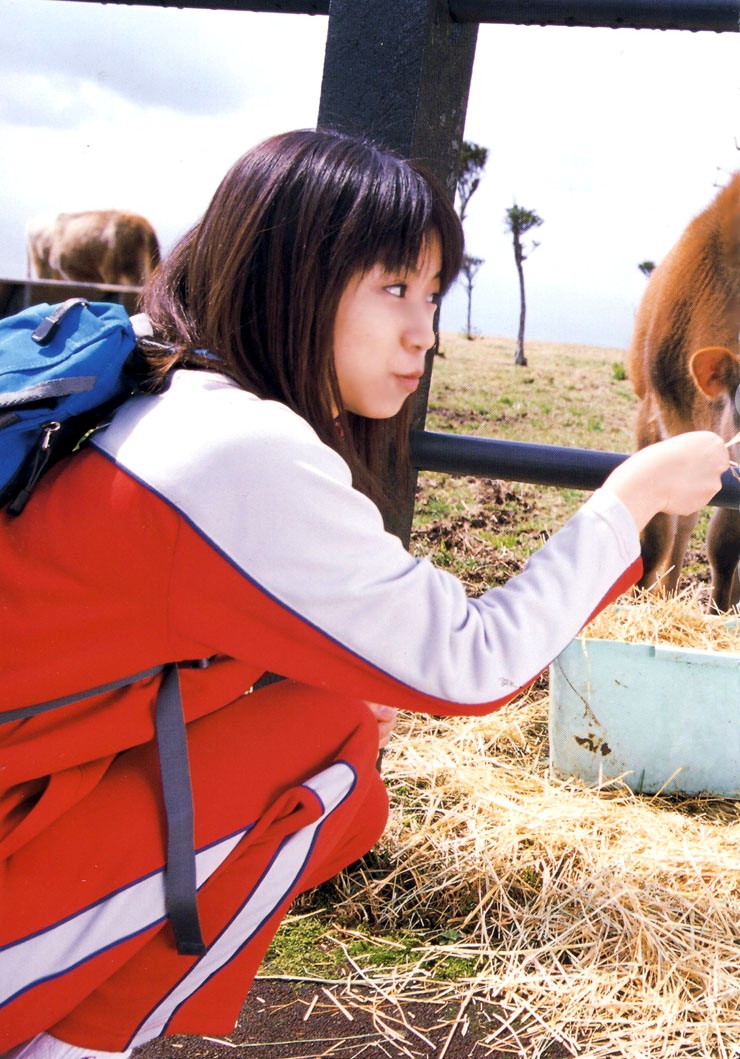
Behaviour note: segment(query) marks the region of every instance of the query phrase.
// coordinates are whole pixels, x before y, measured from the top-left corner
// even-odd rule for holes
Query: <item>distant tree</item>
[[[463,141],[460,156],[460,162],[457,180],[457,193],[459,204],[459,215],[461,223],[465,222],[469,202],[479,185],[488,157],[488,149],[468,141]]]
[[[654,261],[647,260],[640,263],[638,267],[645,277],[649,278],[656,266]]]
[[[524,341],[526,310],[526,304],[523,265],[529,254],[540,244],[533,240],[526,253],[521,238],[532,229],[541,225],[543,221],[535,211],[523,208],[515,204],[506,211],[506,228],[512,234],[514,253],[519,282],[520,296],[520,311],[519,326],[515,356],[515,364],[525,366],[527,361],[524,351]]]
[[[463,141],[457,180],[457,194],[459,205],[459,215],[461,223],[465,221],[468,205],[472,196],[478,188],[488,156],[488,149],[468,141]],[[465,254],[461,271],[467,294],[467,337],[470,341],[473,337],[471,321],[472,305],[472,294],[475,276],[484,260]]]
[[[474,337],[472,330],[472,292],[474,283],[474,279],[484,260],[464,253],[461,269],[461,273],[466,288],[467,296],[467,321],[466,338],[471,341]]]

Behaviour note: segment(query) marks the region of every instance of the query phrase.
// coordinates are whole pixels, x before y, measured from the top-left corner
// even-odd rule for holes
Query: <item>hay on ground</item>
[[[598,1059],[729,1059],[740,1054],[740,805],[728,801],[638,796],[624,786],[600,792],[550,776],[547,759],[547,693],[539,690],[489,717],[441,719],[404,716],[385,759],[384,772],[393,808],[381,851],[392,867],[384,876],[347,879],[345,907],[383,927],[420,926],[444,932],[450,942],[419,949],[413,960],[379,976],[356,967],[349,975],[344,996],[357,998],[357,982],[373,979],[376,994],[404,1000],[435,988],[440,998],[457,998],[461,1017],[471,997],[491,1013],[485,1045],[532,1059],[559,1045],[562,1053]],[[621,640],[640,619],[650,628],[649,639],[670,629],[704,648],[723,619],[711,619],[686,599],[638,599],[600,620],[599,636],[615,631]],[[434,969],[442,955],[467,961],[468,973],[454,983],[435,981]]]

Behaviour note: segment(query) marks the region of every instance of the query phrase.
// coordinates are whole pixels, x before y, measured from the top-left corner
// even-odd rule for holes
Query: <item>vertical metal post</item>
[[[452,21],[445,0],[331,0],[318,125],[368,135],[383,145],[425,163],[454,195],[478,28],[477,24],[459,24]],[[386,526],[408,544],[413,516],[416,470],[402,476],[392,464],[389,451],[388,485],[395,502],[386,516]],[[424,428],[434,352],[429,350],[425,376],[415,396],[413,428]]]

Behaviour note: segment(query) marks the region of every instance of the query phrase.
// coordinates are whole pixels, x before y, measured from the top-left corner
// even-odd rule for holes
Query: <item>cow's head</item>
[[[700,349],[690,357],[689,366],[692,377],[697,387],[705,396],[714,401],[721,399],[724,394],[728,399],[728,410],[736,431],[740,428],[740,358],[726,347],[718,346],[711,346]]]

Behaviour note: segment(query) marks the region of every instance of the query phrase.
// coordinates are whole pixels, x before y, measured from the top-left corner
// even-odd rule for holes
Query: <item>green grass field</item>
[[[434,365],[426,425],[428,430],[524,442],[626,453],[632,452],[636,400],[624,366],[624,350],[540,342],[526,343],[528,367],[514,365],[514,340],[481,337],[469,340],[459,335],[444,333]],[[503,581],[519,570],[531,553],[575,511],[587,495],[577,490],[424,472],[419,475],[411,549],[456,573],[474,594]],[[708,574],[702,546],[709,514],[705,511],[699,521],[686,566],[686,578],[706,582]]]

